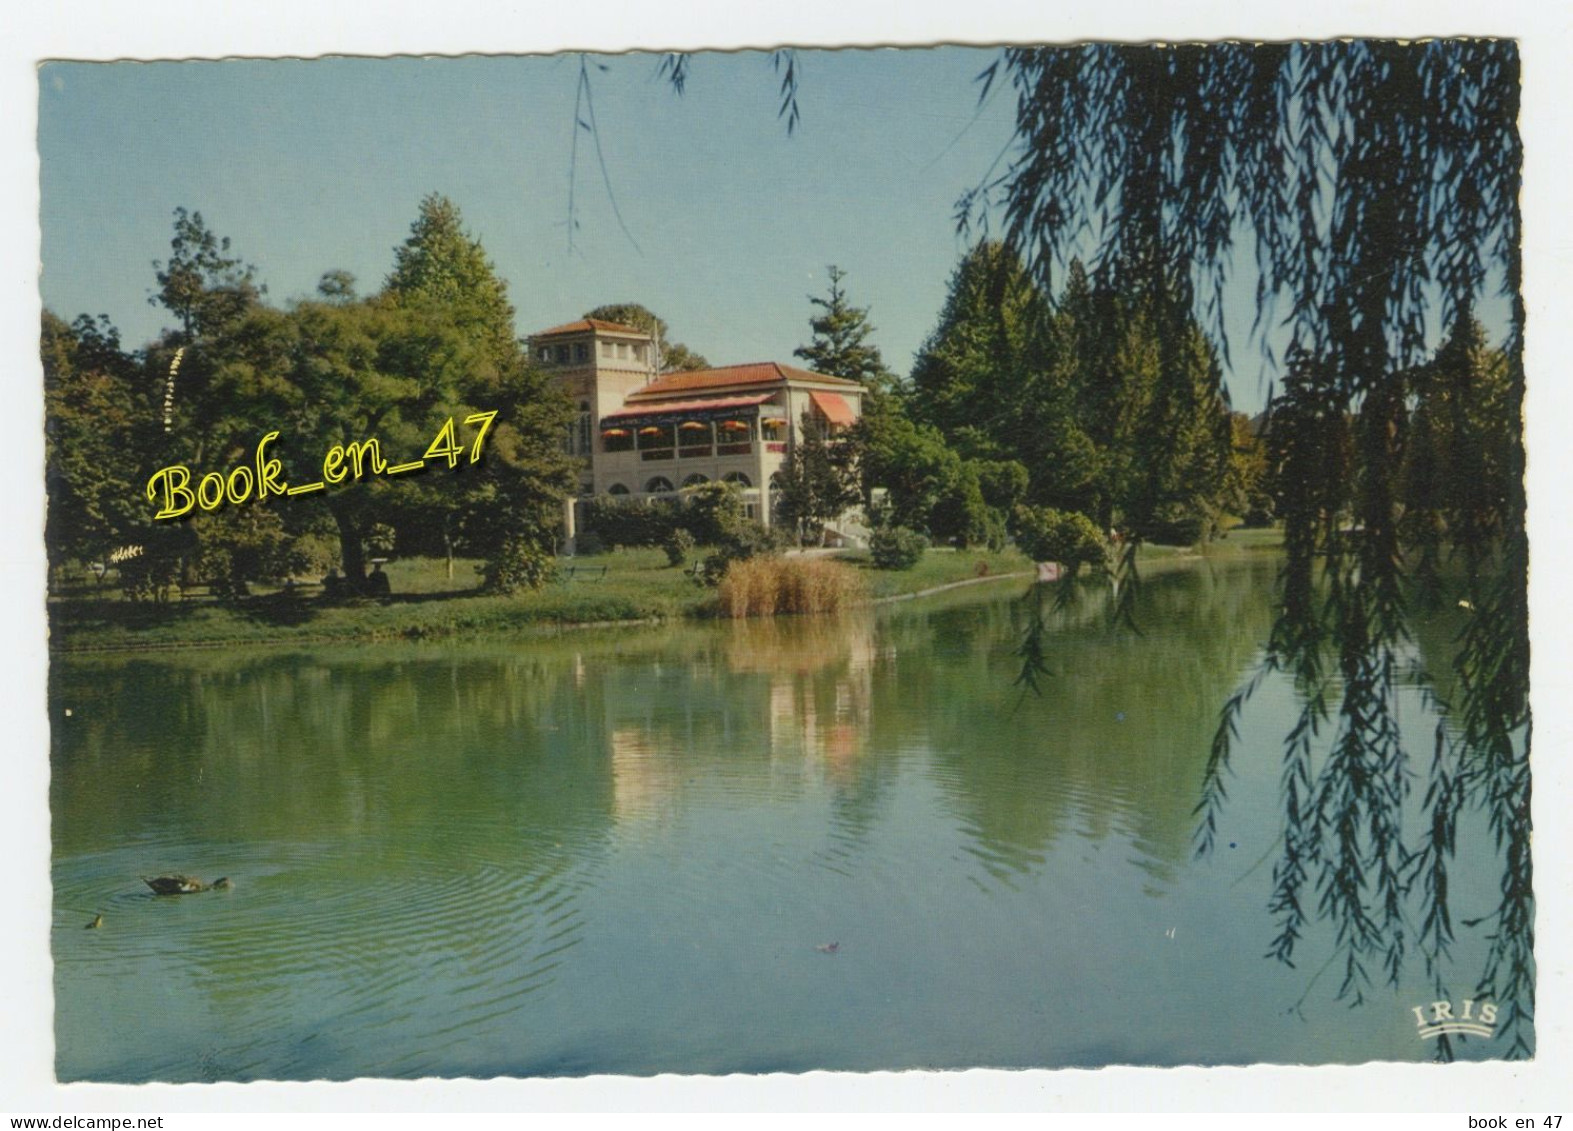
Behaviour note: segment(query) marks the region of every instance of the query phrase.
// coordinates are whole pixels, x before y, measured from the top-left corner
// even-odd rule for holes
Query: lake
[[[691,623],[460,644],[217,650],[55,658],[50,687],[57,1075],[62,1079],[116,1082],[753,1072],[925,1068],[1350,1062],[1431,1059],[1412,1009],[1436,997],[1418,959],[1395,991],[1379,978],[1356,1009],[1338,998],[1330,927],[1311,931],[1291,968],[1263,957],[1275,932],[1267,907],[1281,831],[1278,772],[1296,701],[1288,683],[1268,679],[1247,706],[1214,855],[1194,857],[1195,808],[1220,707],[1254,667],[1269,628],[1275,558],[1182,566],[1147,578],[1137,607],[1141,635],[1112,632],[1096,596],[1055,619],[1041,696],[1017,686],[1025,582],[1006,580],[835,620]],[[1455,921],[1491,912],[1501,868],[1486,829],[1463,821],[1451,881]],[[171,871],[233,878],[234,890],[158,898],[138,878]],[[1445,980],[1462,999],[1480,973],[1484,932],[1461,930]],[[1422,782],[1435,721],[1414,688],[1399,702]],[[1503,1055],[1493,1040],[1468,1039],[1453,1049],[1461,1060]],[[1445,625],[1421,636],[1421,647],[1445,648]]]

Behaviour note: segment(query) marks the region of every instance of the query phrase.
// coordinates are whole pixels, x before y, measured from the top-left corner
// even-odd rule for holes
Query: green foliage
[[[866,414],[854,432],[859,452],[859,467],[864,481],[866,498],[876,486],[883,488],[890,522],[926,532],[933,509],[960,474],[961,461],[936,428],[916,423],[895,405],[875,414]]]
[[[1029,483],[1029,472],[1025,465],[1016,460],[977,460],[972,463],[984,501],[992,508],[1007,514],[1025,497]]]
[[[683,529],[698,545],[718,545],[752,524],[746,519],[740,493],[734,485],[721,482],[710,482],[686,489],[674,495],[649,499],[631,499],[612,496],[596,496],[584,501],[584,530],[593,532],[609,547],[664,547],[677,529]]]
[[[696,544],[694,536],[685,527],[674,528],[668,535],[662,545],[670,565],[675,568],[685,565]]]
[[[584,501],[584,530],[595,533],[608,548],[661,546],[679,524],[676,499],[635,500],[614,496],[595,496]]]
[[[45,310],[42,320],[41,345],[44,375],[45,423],[45,470],[48,493],[45,543],[51,565],[59,566],[71,558],[101,561],[117,546],[136,541],[146,525],[140,506],[145,475],[137,455],[153,442],[152,410],[135,359],[121,352],[118,334],[103,316],[97,321],[81,315],[72,326]]]
[[[255,268],[229,255],[230,238],[216,236],[205,224],[201,214],[177,207],[169,261],[153,263],[159,291],[148,299],[150,304],[163,306],[180,319],[185,343],[214,333],[233,322],[258,301],[263,290],[254,284]]]
[[[1008,49],[987,78],[1008,76],[1018,95],[1016,158],[1000,187],[1008,239],[1043,285],[1086,236],[1085,217],[1096,215],[1100,272],[1113,293],[1145,295],[1155,330],[1156,364],[1147,420],[1181,420],[1200,368],[1180,316],[1202,311],[1219,341],[1241,233],[1257,248],[1259,327],[1284,324],[1294,344],[1269,439],[1277,509],[1285,524],[1284,594],[1262,672],[1225,706],[1205,779],[1199,847],[1212,845],[1237,713],[1267,670],[1292,676],[1303,708],[1284,749],[1283,838],[1270,906],[1278,925],[1270,953],[1290,964],[1312,918],[1330,918],[1336,931],[1340,997],[1361,1001],[1376,976],[1396,986],[1416,941],[1437,981],[1454,935],[1446,882],[1459,812],[1483,807],[1505,866],[1477,995],[1500,999],[1508,1054],[1529,1055],[1534,994],[1528,743],[1527,545],[1520,415],[1523,394],[1518,50],[1510,40],[1431,40]],[[1456,597],[1474,611],[1456,659],[1460,701],[1438,704],[1457,726],[1438,728],[1418,839],[1406,837],[1414,752],[1405,749],[1396,715],[1411,651],[1404,590],[1442,530],[1433,488],[1443,413],[1424,413],[1405,485],[1406,382],[1423,361],[1430,330],[1456,326],[1489,285],[1501,285],[1509,310],[1494,447],[1504,473],[1488,482],[1496,504],[1444,533],[1470,565]],[[1120,466],[1138,523],[1187,500],[1166,467]],[[1231,437],[1202,429],[1179,436],[1180,461],[1211,477]],[[964,218],[992,195],[983,186],[961,202]],[[1404,538],[1420,538],[1422,554],[1405,556]]]
[[[851,439],[825,439],[806,411],[788,457],[775,477],[774,515],[779,524],[792,527],[800,545],[810,539],[822,540],[825,526],[856,505],[861,496],[856,469],[856,445]]]
[[[660,372],[665,373],[709,369],[709,362],[701,355],[697,354],[681,343],[669,341],[669,325],[643,305],[633,303],[617,303],[599,306],[585,313],[582,317],[626,325],[655,335],[660,358]]]
[[[718,545],[752,524],[746,518],[741,493],[737,487],[730,483],[713,481],[685,489],[678,495],[682,509],[681,523],[693,536],[697,543]]]
[[[513,361],[519,349],[514,326],[514,310],[507,297],[506,287],[478,239],[465,232],[458,208],[444,196],[433,193],[423,199],[409,238],[395,252],[395,265],[385,284],[385,291],[403,306],[433,306],[450,322],[479,346],[482,354],[501,367]]]
[[[1058,562],[1074,571],[1082,565],[1100,565],[1106,560],[1104,542],[1096,525],[1085,515],[1036,506],[1020,505],[1011,516],[1016,545],[1032,560],[1042,562]]]
[[[577,533],[574,542],[574,555],[578,557],[590,557],[599,555],[607,552],[608,548],[607,544],[600,534],[592,530],[587,530]]]
[[[894,379],[885,367],[878,348],[866,342],[875,328],[868,320],[868,309],[851,306],[841,285],[846,273],[834,265],[827,267],[830,281],[827,297],[809,296],[810,302],[824,313],[810,318],[813,337],[811,344],[797,348],[793,355],[808,362],[809,368],[821,373],[858,381],[870,389],[888,390]]]
[[[928,546],[928,539],[920,533],[905,527],[886,525],[875,530],[871,536],[869,546],[871,557],[876,567],[885,570],[909,570],[921,560]]]
[[[706,557],[701,564],[700,579],[702,584],[712,587],[719,585],[733,563],[776,554],[783,546],[777,532],[752,521],[745,521],[717,543],[716,552]]]
[[[503,538],[501,544],[486,561],[482,572],[484,589],[491,593],[512,594],[520,590],[539,590],[556,576],[556,560],[549,550],[538,541],[517,533],[510,533]]]
[[[117,565],[120,586],[126,599],[134,603],[166,604],[180,575],[181,564],[178,556],[166,553],[153,552],[140,554]]]
[[[248,592],[248,582],[273,582],[293,574],[303,563],[295,553],[278,507],[260,504],[240,507],[224,507],[191,524],[197,541],[194,565],[196,579],[207,583],[215,594],[223,596],[242,596]]]
[[[976,466],[963,461],[945,484],[935,502],[928,519],[928,530],[935,539],[947,542],[961,549],[988,542],[992,528],[998,524],[993,510],[983,498]]]

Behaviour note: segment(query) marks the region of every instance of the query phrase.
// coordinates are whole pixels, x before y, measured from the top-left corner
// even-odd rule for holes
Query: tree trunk
[[[329,508],[336,522],[341,542],[341,557],[347,585],[350,590],[359,593],[364,587],[366,572],[365,557],[360,528],[345,508],[330,503]]]

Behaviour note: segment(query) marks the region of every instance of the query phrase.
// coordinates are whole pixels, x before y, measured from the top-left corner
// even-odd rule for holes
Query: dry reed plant
[[[852,568],[827,559],[757,557],[732,563],[719,586],[719,598],[723,614],[735,618],[798,614],[837,613],[857,603],[865,596],[862,576]]]

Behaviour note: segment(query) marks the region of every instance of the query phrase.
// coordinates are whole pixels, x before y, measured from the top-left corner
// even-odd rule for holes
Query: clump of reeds
[[[758,556],[731,563],[719,586],[720,603],[723,614],[735,618],[798,614],[837,613],[860,601],[864,595],[864,580],[856,570],[832,560]]]

